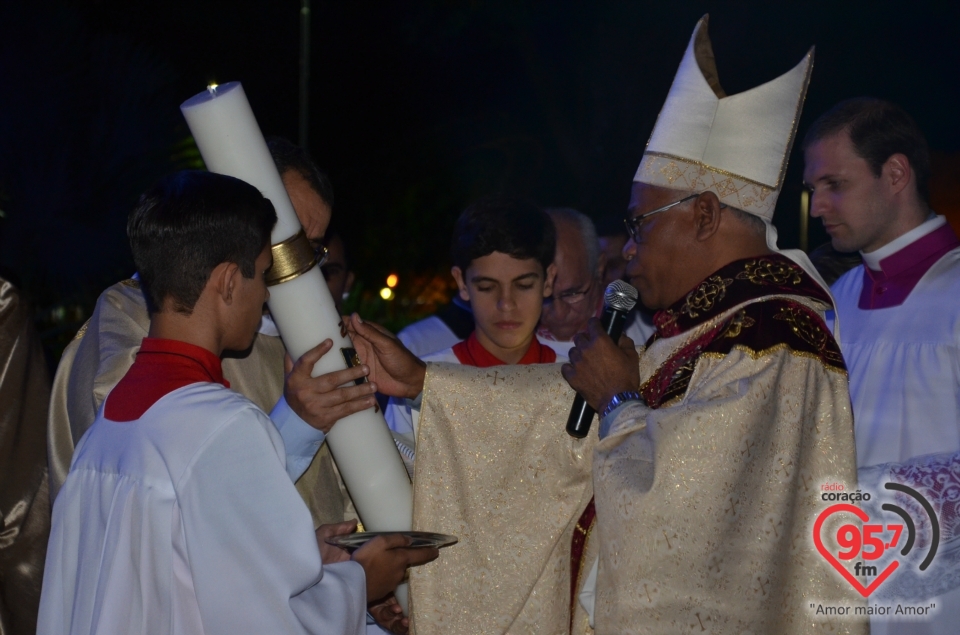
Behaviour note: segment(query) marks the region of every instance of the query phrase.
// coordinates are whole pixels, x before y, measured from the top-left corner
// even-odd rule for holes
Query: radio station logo
[[[889,482],[884,485],[885,489],[905,495],[919,504],[919,508],[909,505],[913,510],[913,514],[899,505],[884,502],[878,510],[868,504],[872,498],[870,493],[857,491],[848,494],[840,484],[829,484],[822,486],[821,500],[832,503],[818,514],[813,528],[813,539],[818,552],[857,591],[865,598],[870,596],[901,567],[908,566],[919,558],[915,555],[907,559],[915,549],[927,549],[918,566],[920,571],[926,571],[936,556],[940,540],[940,524],[934,508],[923,495],[911,487],[899,483]],[[918,547],[917,526],[930,526],[930,543]],[[854,502],[874,509],[873,516]],[[835,532],[833,527],[842,522]],[[826,524],[831,528],[824,530]]]

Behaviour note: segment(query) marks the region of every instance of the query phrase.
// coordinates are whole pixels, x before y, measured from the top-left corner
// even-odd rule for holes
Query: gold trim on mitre
[[[710,191],[716,193],[721,203],[767,219],[772,219],[777,198],[777,190],[762,184],[702,163],[668,155],[648,152],[644,155],[634,180],[640,182],[672,189],[695,192]]]
[[[649,140],[634,181],[675,189],[695,191],[713,190],[724,203],[770,220],[783,182],[801,111],[809,83],[813,60],[813,47],[795,67],[774,80],[735,95],[726,95],[720,85],[708,31],[708,16],[704,16],[697,24]]]
[[[281,242],[270,246],[273,257],[273,263],[266,276],[267,286],[274,286],[289,281],[310,270],[319,262],[319,256],[307,238],[302,228],[299,232]]]

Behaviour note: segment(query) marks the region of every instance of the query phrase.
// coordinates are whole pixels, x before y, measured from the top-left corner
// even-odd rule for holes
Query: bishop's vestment
[[[599,558],[594,618],[597,632],[677,633],[704,628],[712,633],[798,633],[814,631],[865,632],[863,621],[821,621],[808,612],[811,601],[858,605],[860,599],[814,550],[810,531],[820,506],[820,484],[827,481],[856,484],[853,430],[845,370],[838,346],[823,322],[823,312],[830,307],[829,296],[794,262],[778,254],[732,262],[714,273],[678,302],[654,316],[657,329],[640,361],[641,401],[627,402],[604,418],[594,459],[595,527]]]

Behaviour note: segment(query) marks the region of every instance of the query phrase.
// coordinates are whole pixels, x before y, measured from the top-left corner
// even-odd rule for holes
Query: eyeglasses
[[[631,239],[635,242],[639,242],[639,231],[646,219],[656,214],[667,211],[672,208],[701,195],[699,193],[695,193],[680,200],[662,207],[633,218],[628,218],[624,220],[627,231]],[[722,203],[719,206],[721,210],[729,206]]]
[[[683,203],[699,196],[699,193],[692,194],[680,200],[641,215],[631,218],[624,219],[625,226],[630,237],[634,242],[638,242],[640,229],[645,221],[652,216],[669,210]]]
[[[584,301],[594,286],[594,282],[591,282],[587,287],[581,290],[570,290],[560,293],[553,297],[545,298],[544,303],[547,304],[552,303],[555,299],[563,302],[569,306],[574,307]]]

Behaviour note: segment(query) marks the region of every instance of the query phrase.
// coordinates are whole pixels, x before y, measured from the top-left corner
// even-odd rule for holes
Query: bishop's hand
[[[378,386],[381,393],[395,397],[415,398],[422,392],[427,365],[407,349],[399,339],[381,326],[363,321],[356,312],[351,316],[343,318],[344,325],[351,338],[360,358],[370,369],[369,379]]]
[[[639,386],[639,358],[633,341],[628,336],[621,336],[618,345],[605,333],[598,319],[594,318],[588,322],[587,331],[576,335],[573,340],[575,346],[569,353],[569,363],[562,365],[561,372],[572,388],[580,394],[594,410],[601,412],[613,396],[621,392],[636,391]]]

